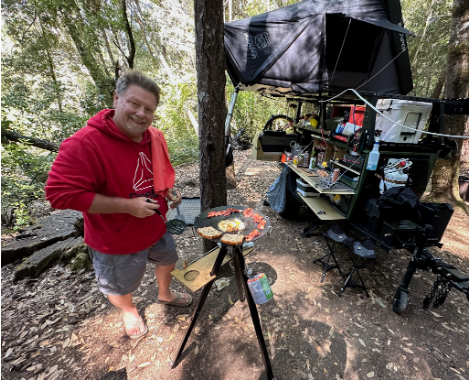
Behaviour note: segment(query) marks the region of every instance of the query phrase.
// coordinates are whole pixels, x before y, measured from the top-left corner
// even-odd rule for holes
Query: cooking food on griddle
[[[223,233],[214,228],[210,226],[208,227],[198,228],[197,230],[198,234],[204,238],[211,239],[217,238],[223,235]]]
[[[246,236],[245,235],[245,240],[248,241],[252,241],[253,239],[254,238],[260,235],[260,232],[256,229],[251,232],[251,233]]]
[[[236,218],[232,219],[224,220],[218,223],[218,227],[221,231],[226,232],[236,232],[241,231],[245,229],[245,224],[240,220]]]
[[[232,213],[239,213],[242,211],[239,209],[233,208],[229,208],[225,211],[230,211]]]
[[[209,212],[207,216],[207,218],[209,218],[219,216],[227,216],[231,214],[232,213],[240,213],[241,211],[241,210],[234,208],[227,208],[226,210],[214,211]]]
[[[244,239],[244,235],[240,234],[227,234],[229,233],[222,235],[221,242],[223,243],[231,245],[237,245],[242,244]]]
[[[265,219],[260,215],[257,213],[256,213],[252,215],[253,220],[257,223],[259,223]]]
[[[253,209],[249,208],[245,208],[247,209],[243,210],[243,215],[246,217],[250,217],[253,213]]]
[[[258,223],[257,228],[260,230],[264,230],[264,228],[266,224],[266,220],[262,219],[264,220],[262,220]]]

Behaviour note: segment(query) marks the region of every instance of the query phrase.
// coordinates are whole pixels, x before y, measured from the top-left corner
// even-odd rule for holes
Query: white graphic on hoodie
[[[136,191],[141,191],[145,189],[153,187],[153,172],[151,169],[151,162],[143,152],[140,152],[134,177],[133,184],[133,189]]]

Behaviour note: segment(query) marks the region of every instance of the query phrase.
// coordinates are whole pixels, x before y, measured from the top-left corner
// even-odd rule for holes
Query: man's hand
[[[95,214],[127,213],[139,218],[144,218],[155,214],[156,209],[160,208],[159,204],[152,200],[147,201],[147,198],[141,197],[129,199],[105,196],[100,194],[96,194],[88,213]]]
[[[160,208],[160,205],[154,200],[142,197],[129,200],[128,209],[128,213],[136,217],[140,218],[144,218],[155,214],[155,210]]]
[[[167,189],[166,199],[173,202],[170,204],[170,208],[173,209],[174,209],[179,205],[180,205],[182,201],[182,197],[181,193],[177,190],[171,189]],[[172,193],[174,192],[175,194]]]

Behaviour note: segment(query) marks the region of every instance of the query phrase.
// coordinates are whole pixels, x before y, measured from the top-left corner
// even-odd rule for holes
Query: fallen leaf
[[[175,332],[175,333],[179,330],[180,326],[179,324],[175,324],[174,329],[173,327],[173,332]]]
[[[65,348],[70,344],[71,340],[72,339],[68,338],[63,342],[63,348]]]
[[[329,332],[329,337],[332,337],[335,331],[334,327],[331,327],[330,331]]]
[[[148,365],[152,363],[150,362],[145,362],[138,365],[139,368],[140,366],[140,368],[148,366]]]
[[[108,356],[105,360],[104,364],[105,362],[105,364],[109,361],[111,357]]]
[[[233,305],[234,303],[232,300],[230,295],[229,294],[228,299],[230,304]]]
[[[370,378],[374,377],[375,374],[373,370],[372,372],[367,373],[367,377]]]
[[[12,348],[9,348],[6,353],[4,357],[5,358],[6,358],[11,355],[12,351],[13,352]]]
[[[386,369],[391,370],[392,370],[393,366],[393,362],[389,362],[386,366]]]
[[[195,330],[195,334],[200,335],[200,327],[196,327]]]
[[[442,318],[442,316],[432,311],[430,311],[432,315],[438,318]]]
[[[135,355],[130,352],[129,353],[129,361],[132,363],[135,359]]]
[[[365,347],[367,347],[363,340],[359,338],[358,341]]]
[[[442,322],[442,326],[447,329],[451,331],[454,331],[451,327],[447,326],[447,322],[443,323]]]
[[[413,354],[415,353],[411,350],[405,347],[403,347],[403,350],[408,353]]]
[[[199,348],[197,345],[194,351],[194,353],[196,356],[199,351]]]
[[[398,370],[397,366],[394,366],[393,368],[396,373]]]
[[[185,321],[186,319],[189,315],[190,314],[184,314],[180,315],[177,315],[177,319],[180,321]]]
[[[457,369],[450,367],[449,368],[449,369],[460,375],[460,373]]]
[[[172,340],[175,336],[175,334],[171,334],[170,339],[169,337],[168,341]]]

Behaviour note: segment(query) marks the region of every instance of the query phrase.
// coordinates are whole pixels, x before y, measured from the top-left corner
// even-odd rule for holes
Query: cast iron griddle
[[[260,235],[252,239],[252,241],[257,240],[267,234],[271,230],[271,225],[268,217],[262,213],[254,209],[253,210],[253,214],[257,213],[265,219],[266,223],[264,230],[259,230],[257,227],[257,223],[250,217],[245,217],[242,212],[238,213],[232,213],[226,217],[226,215],[207,218],[208,213],[214,211],[223,211],[229,208],[234,208],[238,209],[242,211],[249,207],[244,206],[232,205],[228,205],[214,208],[206,210],[196,217],[194,224],[195,229],[210,226],[220,231],[218,227],[218,223],[223,220],[234,219],[236,218],[242,221],[245,225],[245,230],[238,232],[246,236],[251,233],[254,229],[258,229]],[[220,241],[220,238],[211,240],[215,241]]]

